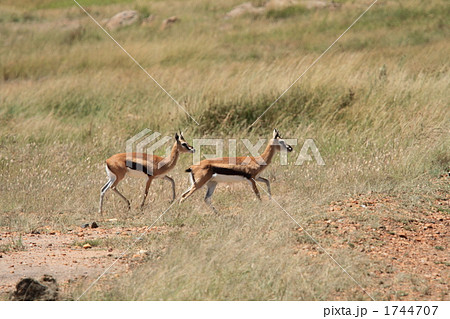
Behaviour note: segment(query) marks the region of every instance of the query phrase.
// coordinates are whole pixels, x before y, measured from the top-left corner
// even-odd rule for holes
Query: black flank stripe
[[[237,175],[242,176],[248,179],[251,179],[251,174],[240,171],[237,171],[232,169],[220,167],[215,167],[215,165],[212,169],[214,173],[224,175]]]
[[[148,171],[146,166],[143,165],[139,163],[133,162],[135,161],[126,160],[126,167],[130,168],[130,169],[142,172],[146,174],[147,175],[151,176]]]

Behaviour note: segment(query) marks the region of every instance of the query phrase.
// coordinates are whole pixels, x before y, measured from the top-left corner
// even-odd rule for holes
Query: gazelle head
[[[175,138],[177,143],[178,151],[186,153],[188,152],[190,153],[194,153],[195,151],[195,149],[187,143],[188,142],[184,139],[183,134],[181,131],[178,135],[178,133],[175,134]]]
[[[277,129],[274,129],[273,134],[273,140],[272,138],[271,145],[276,148],[275,149],[279,151],[283,151],[292,152],[293,150],[292,146],[291,146],[284,141],[281,137]]]

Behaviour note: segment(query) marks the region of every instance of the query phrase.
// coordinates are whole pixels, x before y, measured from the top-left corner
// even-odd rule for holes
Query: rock
[[[266,9],[269,10],[275,10],[280,9],[294,5],[298,4],[298,1],[292,0],[269,0],[265,5]]]
[[[266,10],[278,10],[283,9],[287,7],[298,5],[305,7],[307,9],[320,9],[328,7],[332,9],[338,8],[342,5],[333,1],[313,0],[269,0],[265,5]]]
[[[308,9],[320,8],[324,8],[329,6],[333,4],[326,1],[314,0],[311,1],[301,1],[300,3]]]
[[[161,25],[161,30],[163,30],[170,26],[170,25],[175,23],[175,22],[179,21],[178,17],[174,16],[171,16],[173,17],[170,17],[164,20]]]
[[[116,14],[106,22],[105,27],[110,30],[114,30],[124,26],[128,26],[138,22],[139,18],[139,13],[136,11],[132,10],[128,10]]]
[[[98,228],[99,227],[97,223],[95,222],[94,221],[91,225],[91,228]]]
[[[86,244],[84,244],[83,247],[85,249],[89,249],[93,247],[88,243]]]
[[[25,278],[21,280],[17,283],[16,288],[11,297],[12,300],[23,301],[31,301],[35,300],[46,301],[54,301],[58,299],[58,295],[59,289],[56,280],[52,276],[48,275],[44,275],[39,282],[32,278]]]
[[[84,224],[80,227],[83,228],[88,228],[89,226],[89,224],[87,223],[85,224]]]
[[[225,15],[226,18],[234,18],[242,15],[247,13],[252,14],[260,14],[265,12],[265,8],[263,7],[257,7],[253,6],[253,4],[249,2],[246,2],[234,8]]]

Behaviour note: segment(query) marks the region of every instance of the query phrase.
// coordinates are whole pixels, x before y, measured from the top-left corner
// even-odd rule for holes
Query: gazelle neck
[[[173,146],[169,157],[164,158],[164,165],[166,169],[170,169],[174,167],[176,165],[179,155],[178,146],[176,141]]]
[[[261,157],[266,165],[269,165],[271,162],[276,150],[273,144],[272,145],[272,140],[269,140],[269,142],[261,156]]]

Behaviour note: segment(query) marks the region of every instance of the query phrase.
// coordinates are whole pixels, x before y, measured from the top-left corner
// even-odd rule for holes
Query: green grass
[[[25,250],[25,246],[23,244],[21,235],[20,234],[18,238],[10,237],[9,240],[10,242],[6,244],[0,244],[0,253],[6,253],[16,251],[20,251]]]
[[[145,128],[171,135],[181,128],[188,140],[202,137],[249,138],[253,144],[260,138],[269,138],[274,126],[287,138],[299,138],[299,144],[290,156],[288,166],[280,166],[278,156],[264,174],[271,180],[275,199],[328,248],[333,246],[315,222],[333,217],[316,207],[356,194],[372,192],[407,195],[412,206],[416,201],[415,193],[430,194],[438,189],[431,181],[450,170],[450,143],[449,72],[445,63],[449,50],[448,5],[444,0],[379,2],[253,126],[249,127],[363,11],[365,7],[353,1],[343,1],[340,9],[307,9],[301,6],[269,11],[259,16],[246,15],[226,20],[223,16],[241,1],[151,1],[137,0],[81,1],[99,22],[123,10],[136,9],[143,16],[156,15],[151,25],[135,25],[112,31],[112,36],[128,50],[154,78],[200,122],[199,127],[150,79],[71,1],[23,1],[20,5],[10,0],[0,3],[0,191],[0,226],[11,231],[27,232],[47,226],[63,232],[83,223],[104,218],[96,215],[99,191],[105,181],[104,160],[113,154],[124,151],[126,140]],[[138,245],[153,256],[129,275],[104,283],[116,289],[92,290],[87,299],[222,299],[307,300],[368,299],[324,254],[298,249],[312,244],[308,237],[294,232],[292,223],[273,202],[256,203],[245,184],[229,189],[220,186],[212,199],[220,209],[219,216],[211,214],[198,194],[181,206],[175,205],[158,223],[171,229],[167,234],[151,234]],[[105,209],[108,218],[117,218],[123,227],[150,225],[167,207],[171,192],[166,182],[156,181],[151,189],[153,201],[142,212],[136,208],[143,192],[143,181],[129,180],[119,186],[132,202],[131,212],[113,193],[106,194]],[[356,249],[357,234],[344,240],[345,248],[330,248],[346,265],[358,281],[373,288],[378,299],[403,298],[405,291],[392,291],[390,297],[385,295],[365,269],[379,270],[387,267]],[[313,138],[326,164],[293,165],[306,138]],[[179,194],[187,188],[187,177],[183,170],[192,163],[192,158],[184,154],[173,172]],[[377,227],[384,216],[359,216],[360,223]],[[181,20],[165,30],[160,30],[161,21],[175,14]],[[125,247],[128,241],[112,241],[101,245]],[[239,142],[236,153],[244,155],[249,151]],[[81,285],[70,287],[72,295],[82,289]],[[449,188],[439,189],[447,195]]]
[[[70,8],[77,5],[73,0],[42,0],[38,2],[30,0],[25,0],[21,1],[20,6],[15,1],[9,0],[3,1],[5,5],[9,5],[13,7],[25,8],[29,10],[44,9],[55,9]],[[109,5],[131,3],[135,0],[77,0],[78,3],[84,7],[97,6],[105,6]]]

